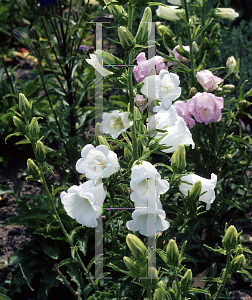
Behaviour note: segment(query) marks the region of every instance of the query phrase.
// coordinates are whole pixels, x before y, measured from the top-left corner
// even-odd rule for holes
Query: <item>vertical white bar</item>
[[[150,278],[150,267],[156,267],[156,256],[155,245],[156,225],[156,217],[153,213],[149,213],[156,209],[156,207],[157,199],[155,199],[155,203],[151,198],[149,202],[148,200],[148,214],[147,220],[148,224],[148,228],[147,232],[148,236],[148,278]],[[155,43],[155,22],[151,22],[151,28],[149,25],[148,29],[151,30],[148,40],[148,60],[150,61],[151,58],[155,57],[155,50],[156,52]],[[148,119],[152,117],[154,117],[153,108],[153,104],[155,103],[148,101]],[[154,87],[149,84],[148,87],[148,94],[151,94],[151,90],[152,90],[152,92]],[[152,68],[149,62],[148,65],[148,75],[152,70],[153,66],[152,64]],[[155,75],[156,73],[156,64],[155,66]],[[155,194],[155,198],[159,196]],[[153,231],[154,233],[155,235],[153,235]],[[151,235],[148,234],[151,233]],[[153,198],[153,193],[152,196]]]
[[[98,224],[95,228],[95,275],[94,279],[112,279],[112,277],[102,277],[103,271],[103,230],[102,213],[99,218],[96,219]],[[96,71],[95,97],[95,125],[97,122],[101,122],[103,110],[103,79],[100,73]],[[102,50],[102,23],[97,21],[96,26],[96,50]],[[97,55],[98,62],[102,65],[103,64],[102,60],[102,56]],[[97,202],[97,197],[102,197],[95,192],[95,197],[94,202],[95,206]]]

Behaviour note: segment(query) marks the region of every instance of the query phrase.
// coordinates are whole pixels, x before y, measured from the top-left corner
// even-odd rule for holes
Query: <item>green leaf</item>
[[[45,254],[54,259],[58,259],[59,257],[59,250],[56,243],[54,242],[56,241],[45,241],[43,244],[42,249]]]
[[[5,144],[6,144],[8,139],[13,136],[19,136],[23,135],[19,132],[14,132],[16,133],[9,134],[5,139]]]
[[[167,259],[165,253],[164,255],[165,252],[161,250],[157,249],[156,250],[156,251],[163,260],[166,264],[167,263]]]
[[[244,89],[245,83],[249,80],[245,80],[241,86],[240,89],[239,98],[238,96],[237,104],[241,103],[239,102],[243,100],[244,100]]]
[[[7,193],[12,194],[14,194],[14,191],[13,190],[8,187],[10,186],[2,185],[0,187],[0,196]]]
[[[0,294],[0,300],[11,300],[9,297],[1,293]]]
[[[211,293],[210,295],[209,291],[204,290],[195,288],[193,287],[189,287],[188,291],[191,292],[196,293],[200,293],[211,296]]]
[[[65,239],[62,235],[62,233],[60,227],[56,227],[52,226],[48,228],[42,227],[44,228],[39,228],[34,231],[34,234],[38,234],[42,235],[46,238],[49,238],[57,240],[65,240]]]

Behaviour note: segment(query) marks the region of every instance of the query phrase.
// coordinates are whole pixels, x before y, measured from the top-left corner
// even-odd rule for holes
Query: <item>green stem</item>
[[[179,235],[186,226],[188,222],[188,219],[185,219],[184,222],[174,237],[175,238]]]
[[[44,176],[42,164],[40,162],[39,164],[39,168],[40,172],[41,180],[46,192],[48,199],[48,201],[52,208],[56,218],[60,225],[62,231],[67,241],[72,249],[76,248],[75,247],[66,230],[62,222],[60,217],[54,204],[53,198],[49,190]],[[94,289],[98,289],[97,288],[89,272],[82,261],[77,251],[75,253],[78,261],[85,275],[88,276],[91,283]]]
[[[175,178],[176,174],[177,173],[173,172],[170,182],[170,186],[171,186]]]
[[[151,288],[149,285],[147,288],[147,292],[148,300],[152,300],[151,289]]]
[[[227,251],[227,262],[225,271],[223,279],[221,284],[218,290],[213,299],[216,300],[218,300],[224,287],[225,286],[228,279],[229,274],[231,266],[231,251],[229,251],[231,250]]]
[[[189,17],[188,8],[186,0],[184,0],[184,4],[186,17],[187,23],[188,38],[189,42],[190,55],[191,71],[191,86],[194,87],[195,85],[195,78],[194,61],[192,47],[191,31],[190,28],[189,21]]]

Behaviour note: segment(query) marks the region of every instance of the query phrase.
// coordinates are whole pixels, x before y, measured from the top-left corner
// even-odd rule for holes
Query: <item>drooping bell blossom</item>
[[[178,6],[158,6],[158,9],[156,11],[157,16],[170,21],[176,21],[181,19],[182,18],[178,15],[180,14],[184,14],[184,9],[178,9]]]
[[[163,57],[159,56],[155,56],[148,60],[146,60],[145,53],[141,51],[136,58],[137,62],[137,66],[134,66],[133,71],[135,75],[136,80],[138,83],[142,82],[147,75],[153,75],[157,73],[158,75],[162,69],[167,70],[169,69],[165,63],[166,60]]]
[[[95,52],[94,54],[90,54],[90,59],[86,59],[87,63],[93,66],[96,70],[97,71],[103,76],[104,76],[104,77],[109,75],[114,74],[114,73],[105,69],[98,60],[97,56],[99,52],[97,53]],[[102,53],[102,50],[101,52]]]
[[[209,210],[212,203],[214,202],[215,198],[215,192],[214,190],[216,186],[217,181],[217,177],[213,172],[211,175],[211,179],[206,179],[195,174],[191,174],[185,175],[181,177],[181,184],[179,185],[179,189],[184,196],[188,196],[188,191],[192,191],[191,190],[195,182],[199,180],[202,184],[201,194],[204,193],[204,194],[200,196],[199,201],[205,202],[206,204],[206,210]]]
[[[101,122],[100,129],[103,133],[110,134],[113,139],[117,138],[121,133],[126,131],[127,129],[133,125],[133,120],[129,119],[130,112],[120,112],[117,110],[115,110],[110,113],[103,113],[102,118],[103,121]]]
[[[143,161],[141,165],[135,165],[132,169],[131,177],[130,186],[133,191],[130,196],[131,200],[135,202],[136,207],[150,207],[151,203],[159,203],[159,195],[165,193],[169,188],[169,183],[165,180],[161,179],[161,176],[153,165],[149,162]]]
[[[178,75],[173,73],[170,73],[166,70],[161,70],[159,75],[153,75],[149,76],[144,79],[144,84],[140,92],[148,97],[149,104],[150,106],[150,101],[156,100],[160,100],[161,101],[160,105],[163,109],[168,110],[172,104],[172,100],[173,101],[178,98],[181,94],[181,89],[179,86],[180,83]]]
[[[224,80],[212,74],[212,72],[208,70],[204,70],[202,71],[197,72],[196,77],[201,86],[206,90],[204,91],[211,92],[218,88],[218,85]]]
[[[187,102],[183,101],[176,101],[173,105],[175,108],[179,116],[183,118],[186,124],[189,129],[194,127],[195,123],[195,121],[192,117],[192,114],[188,111]]]
[[[216,97],[214,94],[205,92],[201,93],[198,92],[197,94],[187,101],[187,103],[188,111],[193,115],[197,122],[204,122],[206,125],[210,122],[216,122],[220,121],[222,116],[221,111],[222,107],[223,109],[224,102],[222,97]]]
[[[181,0],[168,0],[169,3],[176,5],[182,5]],[[187,3],[191,1],[190,0],[186,0]]]
[[[187,58],[182,56],[178,53],[176,49],[180,47],[179,46],[178,44],[172,51],[177,59],[181,62],[186,62],[191,61]],[[190,47],[188,46],[183,46],[182,44],[182,48],[187,51],[190,52]],[[172,63],[174,64],[178,63],[176,62],[176,61]]]
[[[147,99],[146,99],[141,95],[136,95],[136,97],[134,99],[136,104],[139,108],[142,113],[147,107],[148,105]]]
[[[103,202],[106,196],[106,193],[103,187],[103,183],[98,183],[92,180],[90,180],[79,186],[75,185],[69,188],[67,192],[62,192],[60,196],[61,197],[61,201],[67,214],[81,224],[88,227],[97,227],[97,218],[101,215]]]
[[[217,8],[214,13],[214,16],[217,17],[225,19],[233,20],[238,17],[239,17],[239,15],[234,9],[230,8]]]
[[[88,143],[82,150],[81,154],[82,158],[79,159],[76,164],[76,170],[84,175],[88,178],[92,180],[96,180],[103,177],[106,178],[110,176],[118,171],[120,166],[119,165],[117,155],[112,151],[110,151],[106,145],[100,145],[96,147]]]
[[[153,116],[148,124],[148,129],[153,129],[154,126],[157,129],[167,130],[165,133],[158,132],[155,137],[157,139],[163,138],[159,142],[159,144],[166,145],[167,149],[160,150],[166,153],[170,153],[174,152],[179,144],[185,145],[187,146],[192,145],[193,149],[195,145],[192,139],[192,136],[183,118],[179,116],[173,104],[168,111],[164,110],[160,106],[156,106],[154,109],[157,113]]]
[[[40,7],[49,6],[52,4],[56,6],[57,6],[57,0],[36,0],[39,2],[40,6]]]
[[[183,118],[179,117],[179,121],[174,124],[174,126],[168,126],[167,131],[167,133],[157,133],[156,138],[158,139],[162,137],[163,135],[163,137],[159,142],[159,144],[166,145],[168,149],[163,149],[160,151],[167,153],[171,153],[175,151],[179,144],[185,145],[187,146],[192,145],[192,148],[196,147],[193,141],[191,133],[186,125],[186,124]]]
[[[161,232],[166,230],[169,228],[170,224],[169,222],[165,220],[165,211],[161,209],[157,209],[153,212],[149,212],[148,209],[144,209],[138,208],[132,213],[132,218],[133,220],[127,222],[126,225],[127,228],[132,231],[139,231],[139,233],[145,236],[154,236],[158,233],[156,232]]]

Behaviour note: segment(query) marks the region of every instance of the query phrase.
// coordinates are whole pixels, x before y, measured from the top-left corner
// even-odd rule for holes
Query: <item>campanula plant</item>
[[[206,49],[208,43],[216,51],[219,18],[227,18],[227,12],[218,7],[206,11],[206,1],[171,1],[175,6],[152,2],[126,0],[104,3],[116,19],[118,30],[117,44],[121,46],[125,55],[123,60],[99,48],[84,61],[96,70],[95,92],[104,84],[112,89],[120,88],[124,94],[117,96],[121,104],[120,110],[111,99],[103,99],[104,109],[99,115],[101,103],[96,101],[95,109],[99,117],[95,124],[95,138],[84,145],[78,144],[78,156],[71,167],[81,175],[78,184],[68,181],[66,186],[55,188],[48,185],[46,176],[50,169],[46,159],[48,155],[40,132],[40,118],[34,115],[33,103],[22,94],[19,95],[19,110],[13,120],[19,135],[23,135],[33,148],[35,158],[27,160],[29,179],[38,181],[42,184],[50,222],[44,230],[36,228],[36,232],[50,239],[48,232],[57,230],[58,236],[63,236],[65,245],[69,248],[69,257],[55,258],[59,267],[52,278],[64,283],[77,299],[211,299],[216,300],[224,297],[226,283],[233,273],[241,274],[251,281],[250,267],[247,263],[251,251],[245,248],[239,239],[241,235],[233,224],[238,213],[249,206],[251,195],[250,186],[251,182],[246,173],[252,159],[248,152],[251,147],[251,138],[240,130],[236,118],[250,103],[244,99],[251,93],[244,93],[246,80],[242,85],[237,99],[232,96],[232,88],[228,81],[229,77],[239,72],[239,63],[232,58],[228,59],[225,78],[218,77],[219,66],[209,69],[208,65],[214,54]],[[177,38],[166,24],[157,26],[159,36],[156,42],[148,39],[155,28],[152,24],[154,18],[177,22],[182,26]],[[209,268],[210,276],[204,278],[205,285],[201,288],[194,287],[195,265],[202,269],[201,264]],[[133,25],[134,12],[143,8],[142,21],[135,29]],[[164,44],[165,52],[157,49],[158,56],[147,57],[154,45]],[[151,13],[150,6],[157,6],[156,14]],[[68,88],[67,99],[72,90]],[[73,144],[66,142],[67,147]]]

